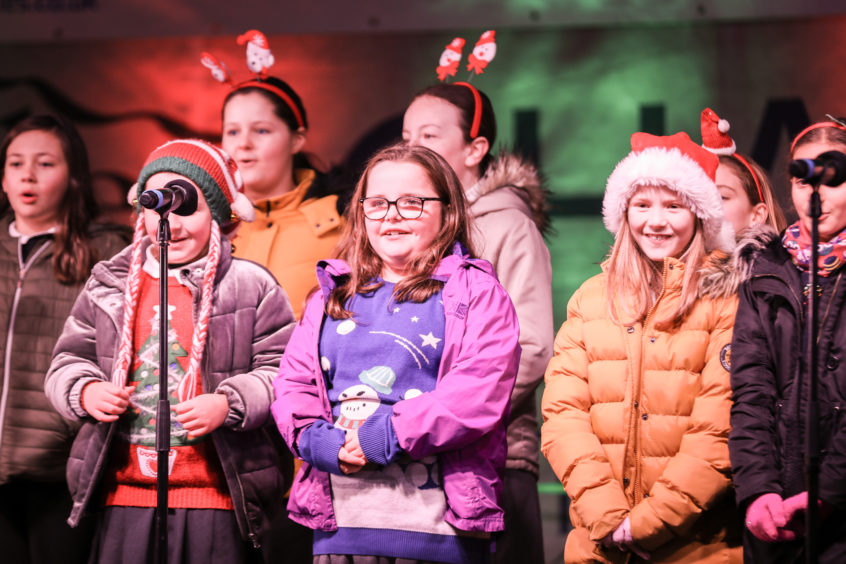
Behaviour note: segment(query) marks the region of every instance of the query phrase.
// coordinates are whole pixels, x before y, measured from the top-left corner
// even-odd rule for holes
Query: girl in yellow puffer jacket
[[[556,337],[555,354],[548,367],[543,402],[542,449],[571,499],[570,516],[574,529],[566,539],[565,562],[629,562],[649,559],[654,562],[740,562],[740,539],[734,506],[727,444],[730,406],[730,345],[736,307],[736,281],[725,252],[736,247],[731,226],[723,221],[721,198],[714,181],[718,158],[680,133],[664,138],[636,132],[632,137],[632,151],[609,176],[603,204],[604,223],[616,238],[602,273],[586,281],[568,303],[568,317]]]

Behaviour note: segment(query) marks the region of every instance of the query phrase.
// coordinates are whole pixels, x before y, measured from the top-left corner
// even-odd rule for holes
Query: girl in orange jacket
[[[728,453],[730,344],[736,306],[736,279],[723,252],[736,247],[731,226],[723,221],[721,198],[714,181],[718,158],[680,133],[664,138],[636,132],[632,137],[632,151],[609,176],[603,204],[603,220],[616,239],[601,273],[585,282],[568,303],[568,317],[555,339],[555,355],[547,368],[543,406],[542,449],[571,499],[570,516],[574,529],[566,539],[565,562],[629,562],[649,559],[653,562],[729,562],[741,560],[739,530],[736,526]]]

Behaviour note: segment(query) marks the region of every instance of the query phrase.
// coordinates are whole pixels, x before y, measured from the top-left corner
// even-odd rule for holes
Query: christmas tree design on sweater
[[[134,444],[155,446],[156,428],[156,412],[159,395],[159,306],[153,306],[155,314],[152,323],[151,333],[136,353],[136,357],[140,360],[140,364],[131,376],[130,385],[137,386],[130,397],[131,409],[127,411],[125,431],[125,439]],[[168,396],[171,406],[179,403],[177,389],[186,373],[178,359],[187,357],[188,353],[178,341],[176,333],[170,322],[175,305],[168,305],[167,336]],[[187,431],[171,416],[171,446],[178,446],[198,442],[201,438],[188,441]]]

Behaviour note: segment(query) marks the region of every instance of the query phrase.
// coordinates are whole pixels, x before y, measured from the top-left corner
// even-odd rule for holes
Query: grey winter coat
[[[0,220],[0,327],[2,343],[0,393],[0,485],[16,479],[57,483],[64,482],[65,465],[73,438],[79,426],[61,417],[52,407],[43,393],[44,379],[50,364],[52,350],[75,300],[82,288],[82,283],[68,285],[59,283],[55,277],[52,262],[54,248],[52,236],[35,246],[25,261],[21,261],[20,239],[11,236],[8,230],[14,215],[8,212]],[[90,236],[104,258],[109,258],[127,244],[128,236],[118,228],[97,225],[91,227]]]
[[[501,284],[509,294],[518,315],[520,330],[519,342],[522,352],[516,383],[511,398],[511,414],[507,429],[508,451],[506,467],[538,474],[539,441],[535,392],[542,379],[553,351],[552,274],[550,255],[542,236],[548,227],[546,208],[546,191],[535,168],[517,157],[503,153],[499,155],[476,185],[466,192],[474,220],[473,242],[479,256],[492,264]]]
[[[201,369],[203,389],[226,394],[230,405],[230,412],[224,424],[211,434],[234,506],[236,518],[243,537],[258,545],[258,536],[265,528],[271,515],[282,508],[284,494],[291,481],[291,457],[274,427],[268,412],[273,399],[272,384],[295,321],[288,299],[268,270],[252,262],[232,257],[229,242],[223,241],[207,340]],[[119,336],[123,315],[123,295],[129,267],[131,247],[110,261],[97,265],[74,307],[56,346],[46,382],[46,392],[51,402],[66,418],[80,419],[79,396],[82,381],[91,378],[108,381],[119,346]],[[117,424],[98,422],[86,417],[68,460],[67,477],[74,503],[68,523],[75,526],[89,506],[102,475]],[[185,269],[180,273],[188,282],[194,298],[195,322],[199,306],[202,268]]]

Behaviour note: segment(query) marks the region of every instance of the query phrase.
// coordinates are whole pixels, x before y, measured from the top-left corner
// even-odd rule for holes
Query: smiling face
[[[828,241],[846,227],[846,183],[833,187],[824,185],[819,187],[822,211],[819,223],[819,235],[820,241]],[[793,203],[799,218],[810,233],[811,227],[811,219],[808,213],[809,200],[812,190],[811,186],[803,183],[793,177],[791,193]],[[846,147],[838,144],[812,142],[797,147],[792,157],[794,159],[813,159],[824,152],[834,150],[846,152]]]
[[[367,238],[372,250],[381,258],[383,265],[382,277],[389,282],[397,282],[407,276],[411,261],[428,248],[436,238],[442,226],[442,203],[438,201],[427,201],[424,205],[422,215],[416,219],[406,219],[400,216],[395,205],[390,205],[386,216],[380,220],[364,219]],[[422,167],[414,163],[402,161],[384,161],[375,165],[368,174],[365,197],[381,197],[393,201],[403,196],[414,196],[428,198],[435,198],[439,197],[426,172]]]
[[[69,178],[69,167],[59,138],[54,133],[38,130],[33,130],[20,133],[8,146],[2,184],[3,189],[15,213],[16,227],[21,233],[29,235],[43,232],[59,224],[62,216],[60,206],[68,188]]]
[[[171,242],[168,248],[168,265],[177,266],[190,263],[202,257],[207,253],[210,239],[212,218],[211,212],[201,190],[192,182],[182,175],[169,172],[161,172],[153,175],[146,181],[145,190],[162,188],[168,183],[175,179],[188,180],[197,190],[197,210],[189,216],[183,216],[172,214],[168,216],[171,233]],[[148,236],[155,244],[158,236],[158,227],[160,217],[154,210],[143,209],[145,228]]]
[[[244,181],[246,194],[253,201],[279,196],[293,189],[293,156],[303,148],[305,141],[305,130],[294,131],[276,114],[273,103],[263,94],[252,91],[233,95],[225,105],[223,113],[223,126],[222,147],[237,163]]]
[[[638,188],[628,203],[627,218],[632,236],[641,250],[650,260],[659,262],[668,257],[679,258],[684,252],[694,235],[695,217],[692,211],[684,205],[677,193],[665,187],[646,186]]]

